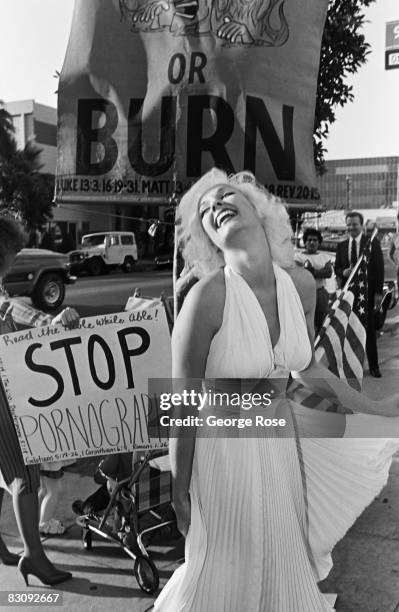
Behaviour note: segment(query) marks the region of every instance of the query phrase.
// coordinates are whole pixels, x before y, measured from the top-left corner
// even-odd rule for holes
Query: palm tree
[[[2,100],[0,100],[0,164],[3,158],[7,158],[12,154],[14,146],[15,141],[14,136],[15,129],[13,124],[12,117],[9,113],[5,108]]]
[[[52,197],[54,189],[54,177],[39,172],[41,167],[40,158],[41,151],[33,141],[28,141],[24,148],[20,150],[14,137],[15,131],[11,115],[5,108],[3,102],[0,101],[0,212],[6,212],[22,220],[26,225],[29,231],[40,227],[52,217]]]

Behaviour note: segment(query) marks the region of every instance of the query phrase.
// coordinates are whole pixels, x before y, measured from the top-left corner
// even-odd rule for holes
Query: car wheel
[[[57,310],[64,300],[65,294],[65,286],[64,281],[60,274],[55,273],[48,273],[41,276],[35,287],[32,297],[32,303],[38,308],[47,311],[53,311]]]
[[[135,263],[135,261],[132,256],[127,256],[129,257],[126,257],[122,266],[123,271],[126,273],[130,273],[133,271]]]
[[[103,261],[99,258],[97,256],[96,258],[90,259],[87,263],[87,269],[90,275],[97,276],[103,274],[105,271],[105,265]]]

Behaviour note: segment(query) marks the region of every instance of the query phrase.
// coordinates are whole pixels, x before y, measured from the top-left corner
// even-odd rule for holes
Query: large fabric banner
[[[0,336],[0,372],[24,458],[26,464],[132,451],[136,449],[163,448],[167,446],[166,430],[159,427],[158,397],[147,388],[150,377],[171,378],[170,334],[164,308],[160,302],[158,307],[146,307],[126,312],[81,319],[77,330],[65,330],[59,325],[36,328]]]
[[[328,0],[148,0],[76,0],[70,38],[59,86],[59,126],[56,198],[59,202],[90,200],[165,201],[172,192],[180,194],[208,169],[216,165],[230,172],[249,170],[272,192],[291,203],[317,205],[319,200],[314,171],[312,139],[316,90],[321,41]]]

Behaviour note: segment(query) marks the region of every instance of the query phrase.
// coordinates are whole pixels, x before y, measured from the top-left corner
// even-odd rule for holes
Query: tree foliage
[[[40,155],[41,151],[33,142],[29,141],[23,150],[19,150],[14,135],[14,129],[11,116],[0,103],[0,212],[6,212],[23,221],[29,232],[40,228],[47,221],[52,218],[52,201],[54,190],[54,177],[49,174],[40,173]]]
[[[316,104],[314,134],[314,155],[317,172],[322,175],[325,170],[324,165],[325,141],[329,133],[329,127],[335,120],[335,110],[338,105],[342,107],[348,102],[354,99],[352,87],[346,83],[346,79],[350,74],[354,74],[367,60],[367,56],[370,52],[370,45],[366,42],[362,29],[365,21],[364,9],[376,0],[330,0],[322,41]]]

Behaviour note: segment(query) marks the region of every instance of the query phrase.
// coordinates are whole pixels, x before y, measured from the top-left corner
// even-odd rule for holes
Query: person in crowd
[[[399,427],[398,419],[380,417],[399,415],[397,397],[382,406],[358,393],[314,360],[312,345],[316,290],[312,274],[294,263],[290,223],[284,204],[259,185],[252,174],[245,172],[230,177],[215,168],[203,176],[183,197],[178,209],[179,239],[188,268],[194,266],[201,279],[189,290],[176,321],[172,338],[172,367],[176,393],[226,385],[242,384],[271,386],[274,398],[270,408],[259,412],[270,417],[284,414],[286,427],[268,434],[257,432],[236,435],[222,417],[236,414],[229,404],[214,408],[208,405],[199,414],[196,402],[174,409],[177,417],[216,415],[222,419],[221,427],[212,428],[173,428],[169,446],[174,503],[179,530],[186,538],[185,562],[176,571],[154,604],[155,612],[201,612],[208,610],[223,612],[299,612],[322,612],[334,609],[316,585],[331,569],[330,551],[387,479],[387,462],[381,458],[396,451],[399,441],[386,446],[380,442],[374,451],[372,441],[341,439],[367,427],[370,438],[383,423],[391,433]],[[285,395],[289,371],[312,391],[332,398],[348,411],[368,414],[342,414],[307,409]],[[240,416],[251,417],[251,411],[241,412]],[[298,431],[308,437],[298,438]]]
[[[396,269],[397,278],[398,286],[399,288],[399,231],[393,234],[390,242],[389,257]],[[399,214],[398,216],[398,223],[399,221]]]
[[[76,462],[73,460],[61,460],[63,461],[46,462],[40,464],[40,478],[39,501],[40,512],[39,515],[39,530],[42,535],[63,535],[66,530],[64,525],[61,520],[55,517],[58,504],[61,498],[64,487],[64,468]]]
[[[0,557],[5,563],[18,565],[26,583],[29,575],[34,575],[47,585],[56,585],[71,578],[71,573],[55,567],[45,554],[40,538],[39,525],[38,489],[40,480],[39,465],[25,465],[9,408],[3,384],[0,384],[0,487],[5,488],[11,493],[15,516],[24,547],[23,557],[19,557],[9,552],[3,540],[0,539]],[[62,324],[67,327],[73,327],[78,322],[78,315],[74,309],[66,308],[60,314],[53,318],[18,301],[10,299],[3,285],[3,280],[14,261],[16,255],[25,243],[25,235],[20,224],[14,220],[3,216],[0,220],[0,334],[9,333],[19,330],[41,325]],[[0,510],[3,497],[3,493],[0,498]]]
[[[55,251],[56,249],[56,240],[55,229],[56,228],[52,227],[46,231],[42,236],[40,244],[40,248],[48,250]]]
[[[376,237],[372,242],[370,257],[367,269],[368,301],[367,306],[367,333],[366,350],[370,373],[372,377],[381,378],[381,373],[379,367],[374,313],[381,305],[383,293],[384,275],[384,264],[382,250],[379,242]],[[335,274],[340,287],[344,286],[366,245],[369,238],[363,232],[364,220],[362,214],[354,210],[346,214],[347,231],[349,235],[348,239],[338,244],[335,263]]]
[[[76,239],[73,232],[68,232],[68,233],[62,235],[62,241],[60,245],[59,251],[66,254],[73,250],[75,250],[77,246],[76,243]]]
[[[305,247],[305,251],[296,253],[295,256],[295,261],[307,269],[315,279],[316,287],[315,328],[316,337],[319,332],[329,308],[329,295],[326,288],[326,279],[331,278],[333,271],[333,267],[330,255],[319,251],[323,239],[320,231],[314,228],[307,228],[304,233],[303,240]]]

